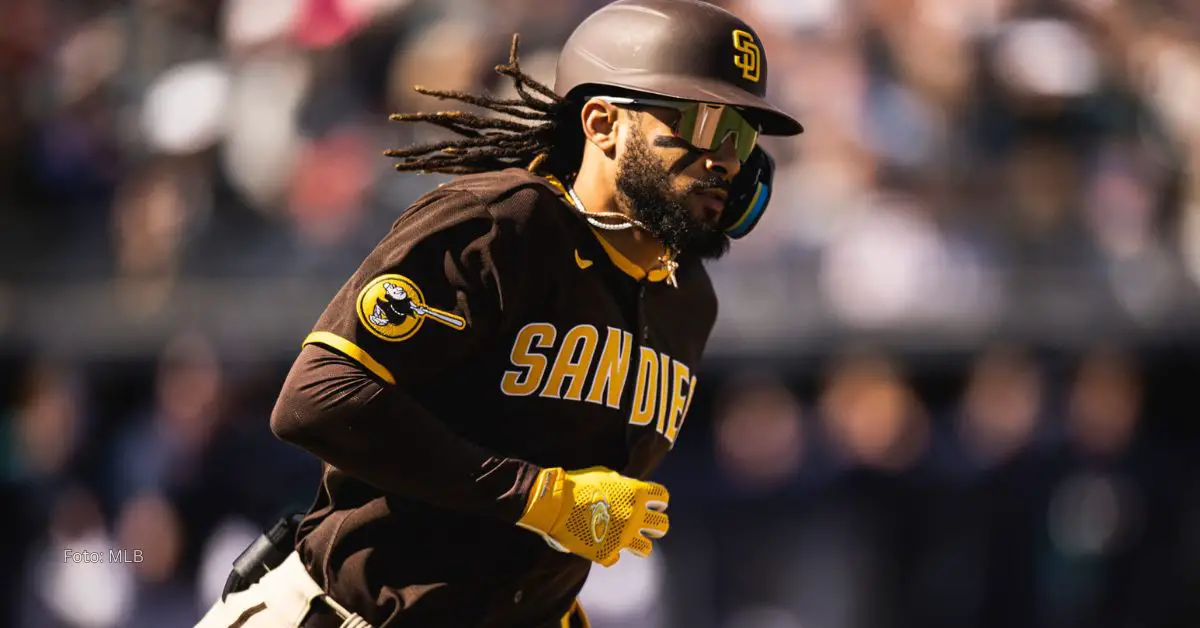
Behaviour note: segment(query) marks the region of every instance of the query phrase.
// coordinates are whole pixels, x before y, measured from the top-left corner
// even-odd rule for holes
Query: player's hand
[[[623,549],[643,558],[652,552],[651,539],[662,538],[670,528],[666,512],[670,494],[664,486],[623,476],[607,468],[592,467],[569,472],[561,468],[547,468],[540,473],[531,493],[524,514],[517,525],[538,532],[556,549],[583,557],[606,566],[616,564]]]

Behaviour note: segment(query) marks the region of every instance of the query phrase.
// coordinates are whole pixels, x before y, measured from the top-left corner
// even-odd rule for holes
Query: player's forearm
[[[272,430],[279,438],[303,448],[329,464],[383,490],[452,510],[516,521],[521,515],[529,489],[541,468],[528,462],[499,456],[465,440],[398,389],[371,378],[356,362],[319,346],[306,346],[289,374],[271,418]]]

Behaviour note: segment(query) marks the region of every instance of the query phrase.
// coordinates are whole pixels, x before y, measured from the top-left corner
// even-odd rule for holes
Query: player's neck
[[[611,230],[595,229],[610,245],[636,265],[647,270],[657,269],[660,265],[659,258],[664,254],[664,247],[652,236],[641,229],[629,228],[630,229]],[[614,186],[595,177],[579,176],[571,187],[588,212],[618,213],[628,216],[629,212],[622,210],[617,201]]]

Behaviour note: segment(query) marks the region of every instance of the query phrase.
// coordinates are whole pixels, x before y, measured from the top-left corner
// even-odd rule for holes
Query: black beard
[[[694,218],[685,205],[685,200],[693,191],[716,188],[728,190],[728,182],[717,175],[695,182],[682,193],[675,193],[671,186],[668,171],[652,153],[644,136],[639,132],[634,132],[629,139],[623,159],[619,162],[616,181],[618,200],[662,244],[679,255],[693,255],[701,259],[718,259],[727,253],[730,245],[730,238],[722,232]]]

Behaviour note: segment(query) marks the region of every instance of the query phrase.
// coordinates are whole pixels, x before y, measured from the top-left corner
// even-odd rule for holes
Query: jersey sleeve
[[[381,382],[364,370],[359,362],[315,343],[305,346],[287,376],[271,417],[271,429],[278,438],[302,448],[337,470],[384,491],[457,512],[515,523],[521,516],[540,467],[525,460],[501,456],[464,439],[398,387]]]
[[[323,345],[347,355],[385,382],[403,388],[418,387],[438,377],[466,357],[502,326],[522,299],[526,280],[521,272],[530,262],[522,241],[525,225],[520,216],[499,215],[473,192],[439,189],[418,200],[394,225],[328,305],[304,343]]]
[[[514,521],[521,515],[531,483],[541,468],[530,462],[501,456],[462,438],[418,401],[412,392],[448,373],[506,324],[525,288],[519,266],[528,262],[523,251],[524,219],[518,212],[529,204],[509,202],[498,212],[469,192],[438,190],[419,201],[404,214],[333,299],[316,323],[287,379],[272,414],[272,429],[279,438],[301,447],[337,469],[386,491],[460,512]]]

